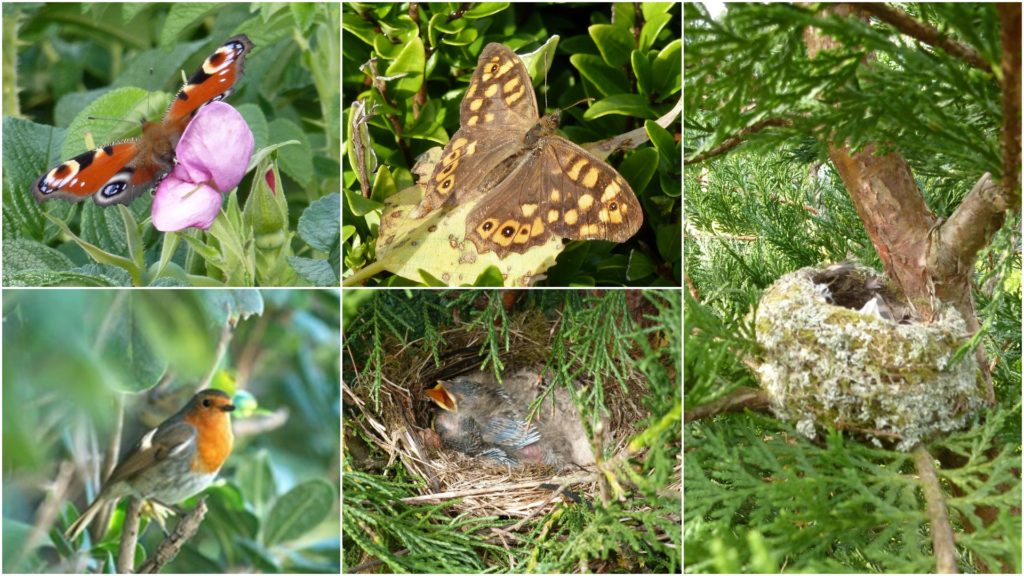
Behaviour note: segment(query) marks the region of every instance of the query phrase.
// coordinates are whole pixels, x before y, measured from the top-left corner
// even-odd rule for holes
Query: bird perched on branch
[[[73,540],[86,529],[106,503],[116,503],[121,497],[134,496],[164,506],[173,505],[201,491],[211,483],[232,450],[233,438],[229,415],[235,408],[229,395],[219,390],[207,389],[199,392],[178,412],[144,435],[124,457],[110,475],[99,494],[76,521],[69,526],[65,534],[69,540]]]
[[[556,465],[560,464],[554,452],[546,447],[536,426],[526,420],[525,413],[526,405],[521,409],[500,384],[474,382],[465,378],[449,381],[438,381],[437,385],[424,391],[439,409],[435,417],[434,426],[444,445],[474,457],[486,457],[511,466],[527,463]]]

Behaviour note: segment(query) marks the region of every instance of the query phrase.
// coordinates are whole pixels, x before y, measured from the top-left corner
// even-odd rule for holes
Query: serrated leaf
[[[298,227],[299,236],[315,249],[324,252],[329,252],[339,243],[340,213],[340,195],[335,192],[310,204],[300,217]]]

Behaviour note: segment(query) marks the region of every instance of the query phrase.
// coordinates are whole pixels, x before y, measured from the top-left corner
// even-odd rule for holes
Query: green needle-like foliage
[[[346,572],[364,564],[364,571],[423,573],[484,572],[680,572],[682,564],[680,481],[682,397],[679,383],[682,335],[681,294],[677,291],[431,291],[376,290],[345,293],[345,373],[354,375],[349,384],[354,395],[367,400],[361,411],[347,401],[344,415],[346,434],[343,509],[343,564]],[[480,513],[454,499],[431,505],[403,504],[403,498],[442,491],[437,478],[420,478],[387,440],[375,439],[371,422],[382,424],[384,436],[416,435],[429,426],[429,418],[413,411],[397,418],[393,398],[415,398],[416,380],[427,381],[423,374],[448,360],[453,349],[473,352],[472,364],[497,372],[524,364],[547,368],[548,394],[564,387],[580,413],[591,444],[604,449],[595,455],[603,463],[592,479],[569,487],[571,503],[559,498],[529,519],[493,506]],[[472,489],[507,480],[504,473],[481,478]],[[423,446],[422,456],[431,457],[432,448]],[[606,481],[605,497],[595,485]]]
[[[910,39],[875,19],[826,15],[819,5],[735,4],[715,18],[700,4],[685,4],[685,158],[696,159],[757,122],[777,118],[779,123],[744,135],[739,146],[687,166],[684,177],[687,216],[684,258],[686,280],[684,393],[687,413],[744,388],[759,388],[752,368],[760,353],[751,322],[763,290],[784,274],[806,266],[854,259],[881,270],[881,263],[844,186],[828,158],[825,141],[848,142],[853,149],[870,142],[907,159],[928,208],[938,217],[949,217],[983,172],[1002,175],[999,24],[992,4],[899,4],[910,16],[973,48],[992,68],[984,71],[935,47]],[[767,413],[743,412],[704,417],[686,424],[684,480],[686,572],[933,572],[936,566],[929,518],[914,460],[907,454],[873,447],[854,435],[829,430],[813,442]],[[1012,213],[974,263],[973,292],[981,328],[972,343],[985,349],[991,369],[997,402],[962,430],[928,441],[949,512],[961,571],[1021,571],[1020,467],[1021,319],[1020,215]],[[811,26],[839,41],[837,47],[809,59],[803,31]]]

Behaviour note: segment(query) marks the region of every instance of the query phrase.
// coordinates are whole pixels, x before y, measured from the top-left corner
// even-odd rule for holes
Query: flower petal
[[[209,229],[221,209],[222,195],[215,189],[205,184],[191,182],[184,179],[179,166],[159,184],[154,195],[151,214],[153,226],[158,230],[164,232],[178,231],[191,227]]]
[[[245,174],[254,146],[254,137],[243,117],[231,106],[223,102],[213,102],[202,107],[186,128],[176,148],[177,167],[182,169],[182,179],[190,182],[211,184],[219,191],[226,192],[236,187]]]

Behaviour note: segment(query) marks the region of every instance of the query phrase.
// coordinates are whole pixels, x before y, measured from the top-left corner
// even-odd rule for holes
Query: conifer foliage
[[[714,16],[701,4],[684,5],[685,153],[685,376],[684,555],[686,572],[847,572],[1020,571],[1021,260],[1020,255],[1020,5],[967,4],[851,5],[735,4]],[[891,287],[911,302],[926,323],[941,306],[957,308],[973,336],[957,355],[975,355],[987,392],[986,407],[961,430],[928,438],[908,453],[833,426],[812,440],[772,415],[753,369],[761,353],[752,321],[762,292],[780,276],[803,267],[854,259],[884,272]]]

